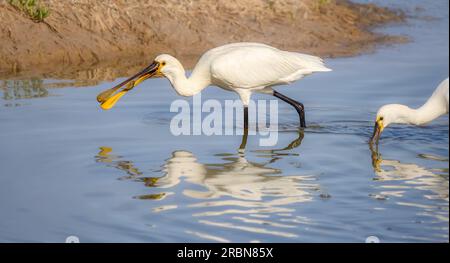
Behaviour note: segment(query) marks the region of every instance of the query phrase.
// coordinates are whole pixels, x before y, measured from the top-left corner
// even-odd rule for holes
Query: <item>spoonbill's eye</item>
[[[160,64],[163,66],[167,65],[166,64],[166,62],[164,61]]]
[[[380,120],[383,121],[384,117],[380,117]]]

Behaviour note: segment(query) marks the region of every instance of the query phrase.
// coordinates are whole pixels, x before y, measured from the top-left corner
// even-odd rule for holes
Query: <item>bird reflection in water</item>
[[[390,198],[397,200],[396,204],[421,208],[421,215],[433,216],[440,220],[448,221],[449,215],[448,207],[449,197],[449,192],[448,169],[428,169],[415,163],[403,163],[397,160],[384,160],[379,152],[377,148],[370,147],[372,158],[372,164],[376,177],[373,179],[380,183],[381,193],[370,195],[379,200],[386,200]],[[408,200],[417,200],[413,202],[405,202],[401,200],[406,198],[405,194],[411,193],[410,189],[422,191],[425,199],[421,199],[408,198]],[[448,164],[448,160],[434,157],[432,158],[426,157],[429,155],[421,155],[418,157],[430,159],[435,161],[439,160]],[[442,205],[430,205],[426,200],[443,200]]]
[[[96,157],[97,162],[106,163],[126,173],[125,178],[143,182],[147,186],[154,190],[162,192],[136,197],[142,199],[160,200],[174,193],[163,191],[163,189],[173,189],[181,183],[185,182],[182,194],[195,201],[188,203],[194,217],[208,218],[208,220],[198,220],[203,224],[286,237],[296,237],[292,233],[280,231],[269,231],[265,226],[278,227],[295,227],[299,224],[309,224],[308,218],[291,215],[295,210],[294,204],[311,201],[316,193],[320,190],[314,176],[308,175],[282,175],[282,170],[270,166],[284,155],[293,154],[289,151],[300,145],[304,135],[301,129],[296,139],[286,147],[279,149],[254,151],[263,162],[250,161],[246,158],[245,149],[245,143],[241,144],[240,150],[235,154],[216,154],[222,161],[218,163],[201,164],[193,153],[183,150],[177,150],[163,163],[161,171],[163,176],[157,177],[148,177],[142,172],[130,161],[124,161],[120,156],[112,154],[112,149],[108,147],[102,147]],[[211,221],[212,216],[229,216],[238,223],[224,223]],[[152,209],[157,212],[177,208],[186,204],[176,203]],[[242,223],[258,224],[256,228],[242,226]],[[271,214],[276,215],[276,222],[270,218]],[[243,141],[247,140],[245,135]]]

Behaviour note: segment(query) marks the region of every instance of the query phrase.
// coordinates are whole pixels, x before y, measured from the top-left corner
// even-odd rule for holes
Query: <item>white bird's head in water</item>
[[[445,114],[448,114],[449,104],[449,83],[448,78],[441,82],[425,103],[420,107],[416,109],[413,109],[407,106],[399,104],[389,104],[381,107],[378,111],[376,117],[374,131],[370,142],[372,145],[375,141],[378,144],[381,134],[385,128],[394,123],[400,124],[423,125],[432,121]]]
[[[377,113],[375,122],[374,131],[371,139],[371,143],[378,142],[384,129],[390,125],[394,123],[403,124],[408,124],[411,122],[410,115],[411,109],[405,105],[397,104],[390,104],[382,106]]]

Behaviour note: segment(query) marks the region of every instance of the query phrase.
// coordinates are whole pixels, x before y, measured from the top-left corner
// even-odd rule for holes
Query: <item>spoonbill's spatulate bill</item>
[[[110,109],[127,92],[144,80],[153,77],[165,76],[177,93],[183,96],[192,96],[198,93],[211,84],[227,90],[236,92],[240,97],[244,106],[244,128],[248,128],[248,107],[251,95],[254,92],[272,95],[292,105],[298,112],[301,126],[305,128],[305,116],[303,104],[284,95],[272,89],[273,86],[291,83],[315,72],[332,71],[325,66],[321,58],[309,55],[293,52],[284,51],[264,44],[256,43],[232,43],[212,49],[202,55],[189,78],[187,78],[184,68],[178,60],[170,55],[164,54],[157,56],[152,64],[139,73],[116,86],[99,94],[97,98],[103,109]],[[119,91],[120,87],[127,86]]]
[[[375,141],[377,145],[383,130],[392,123],[404,124],[421,125],[428,123],[449,112],[449,79],[447,78],[439,85],[424,105],[417,109],[412,109],[407,106],[398,104],[390,104],[382,106],[378,111],[376,117],[374,132],[370,142],[372,145]]]

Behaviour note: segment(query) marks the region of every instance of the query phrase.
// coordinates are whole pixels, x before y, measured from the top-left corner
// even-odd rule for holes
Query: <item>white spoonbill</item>
[[[294,82],[311,73],[331,70],[325,66],[321,58],[309,55],[293,52],[284,51],[264,44],[256,43],[234,43],[211,49],[202,55],[188,79],[182,64],[172,56],[166,54],[158,55],[150,66],[116,86],[99,94],[97,99],[101,104],[101,109],[110,109],[127,92],[148,78],[164,76],[169,80],[172,86],[179,95],[186,96],[192,96],[198,93],[211,84],[227,90],[236,92],[240,97],[244,106],[244,128],[248,129],[248,106],[252,92],[257,92],[272,95],[292,105],[299,114],[301,127],[305,127],[305,117],[303,104],[284,95],[272,89],[273,86]],[[128,85],[120,91],[120,87]]]
[[[439,85],[424,105],[417,109],[412,109],[407,106],[399,104],[390,104],[382,106],[378,111],[376,117],[374,132],[370,142],[378,144],[379,139],[383,130],[389,125],[393,123],[417,125],[423,125],[430,122],[444,114],[448,114],[449,110],[449,79],[447,78]]]

